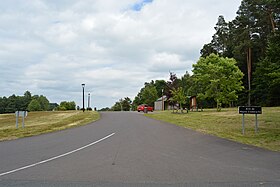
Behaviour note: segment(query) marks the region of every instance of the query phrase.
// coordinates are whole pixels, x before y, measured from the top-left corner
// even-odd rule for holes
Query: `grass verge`
[[[80,112],[82,111],[52,111],[50,112],[29,112],[27,117],[25,119],[25,128],[22,128],[22,119],[23,118],[19,117],[19,127],[17,130],[15,126],[16,120],[15,114],[0,114],[0,141],[9,140],[37,135],[56,131],[78,126],[84,125],[97,120],[100,118],[99,113],[92,111]]]
[[[177,114],[170,111],[158,112],[146,114],[146,116],[159,120],[165,121],[176,125],[188,128],[204,133],[213,135],[246,144],[260,147],[275,151],[280,151],[280,107],[273,107],[269,108],[263,107],[263,114],[258,115],[259,131],[256,135],[255,132],[255,115],[245,115],[245,135],[242,134],[242,115],[238,113],[237,108],[224,109],[223,108],[221,112],[217,112],[216,109],[206,109],[202,112],[191,112],[183,114]]]

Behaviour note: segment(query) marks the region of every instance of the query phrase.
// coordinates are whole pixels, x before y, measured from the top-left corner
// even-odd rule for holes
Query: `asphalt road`
[[[132,112],[110,112],[102,114],[101,120],[86,126],[71,129],[49,134],[0,143],[0,186],[165,186],[280,186],[280,153],[270,151],[229,141],[212,136],[203,134],[162,122],[147,118],[141,114]]]

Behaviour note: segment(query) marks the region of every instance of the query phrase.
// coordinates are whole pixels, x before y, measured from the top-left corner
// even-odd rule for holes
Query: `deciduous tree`
[[[178,103],[181,110],[181,113],[183,113],[183,104],[185,104],[187,99],[187,97],[184,92],[182,87],[180,87],[171,91],[172,93],[172,101]]]
[[[243,90],[242,81],[243,74],[240,70],[236,65],[236,61],[232,58],[227,58],[221,57],[215,54],[211,54],[211,55],[205,58],[201,57],[197,63],[193,65],[193,70],[195,83],[200,85],[201,90],[198,96],[205,99],[208,98],[213,98],[217,105],[217,110],[220,110],[221,104],[228,104],[233,101],[236,101],[238,97],[237,92]]]
[[[42,109],[40,104],[38,100],[37,99],[33,99],[29,104],[27,109],[29,110],[27,111],[41,111]]]

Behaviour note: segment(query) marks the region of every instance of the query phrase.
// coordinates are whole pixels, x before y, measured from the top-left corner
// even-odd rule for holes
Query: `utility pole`
[[[88,93],[88,109],[90,109],[90,93]]]
[[[164,111],[164,104],[163,93],[164,89],[162,89],[162,111]]]
[[[247,62],[248,78],[248,106],[251,106],[251,77],[252,61],[252,52],[251,47],[249,47],[247,53]]]
[[[84,92],[85,84],[82,84],[82,94],[83,102],[82,100],[83,104],[83,113],[85,111],[84,100]]]

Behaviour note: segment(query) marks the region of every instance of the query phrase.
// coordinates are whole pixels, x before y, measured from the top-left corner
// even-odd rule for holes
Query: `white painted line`
[[[9,171],[2,173],[0,173],[0,177],[6,175],[13,173],[30,168],[38,165],[52,161],[62,157],[65,157],[66,156],[82,150],[86,148],[96,144],[104,140],[109,138],[114,135],[116,134],[114,133],[111,134],[96,141],[79,148],[63,154],[47,159],[39,162],[22,167]]]

